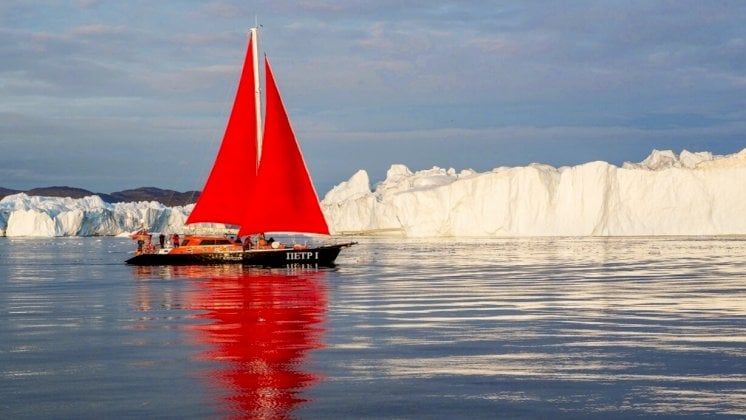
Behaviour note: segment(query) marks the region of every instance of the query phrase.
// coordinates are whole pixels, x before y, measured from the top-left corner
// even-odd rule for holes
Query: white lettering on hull
[[[308,251],[302,252],[290,252],[286,253],[286,260],[292,261],[297,260],[318,260],[318,251],[314,252]]]

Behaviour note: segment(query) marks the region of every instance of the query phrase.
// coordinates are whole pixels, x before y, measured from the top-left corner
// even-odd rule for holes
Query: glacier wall
[[[107,203],[97,196],[91,196],[80,199],[30,196],[22,193],[8,196],[0,200],[0,235],[29,237],[80,236],[99,236],[124,234],[137,230],[143,224],[153,231],[169,233],[182,232],[186,218],[194,205],[180,206],[170,208],[156,202],[118,203],[112,204]]]
[[[415,237],[458,236],[556,236],[711,235],[746,234],[746,149],[737,154],[716,157],[707,152],[693,153],[685,151],[678,155],[670,151],[655,151],[640,163],[625,163],[621,168],[605,162],[592,162],[576,166],[556,168],[536,163],[523,167],[500,167],[484,173],[436,168],[415,172],[402,165],[392,165],[385,180],[371,190],[368,174],[363,169],[327,193],[321,204],[332,232],[338,234],[394,234]],[[169,233],[184,232],[184,221],[194,205],[168,208],[157,202],[120,203],[108,204],[95,195],[81,199],[33,197],[21,193],[0,199],[0,236],[85,236],[125,234],[136,230],[143,224],[151,231]]]
[[[525,167],[502,167],[483,173],[466,170],[459,172],[434,168],[413,173],[403,165],[393,165],[382,182],[371,192],[367,172],[360,171],[328,193],[321,204],[330,226],[337,233],[399,233],[412,237],[458,236],[568,236],[703,235],[746,234],[746,148],[739,153],[725,156],[714,156],[708,152],[692,153],[684,150],[679,156],[671,151],[655,151],[641,163],[625,163],[621,168],[605,162],[592,162],[576,166],[556,168],[536,163]]]

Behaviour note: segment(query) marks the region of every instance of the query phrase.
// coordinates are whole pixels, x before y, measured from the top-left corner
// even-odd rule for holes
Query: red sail
[[[245,235],[263,232],[295,232],[329,234],[328,227],[320,208],[317,196],[312,183],[277,87],[268,60],[265,56],[266,94],[266,111],[261,160],[259,166],[255,187],[251,195],[252,199],[246,208],[239,235]]]
[[[256,163],[257,159],[255,87],[254,78],[254,66],[252,51],[252,39],[250,38],[242,72],[238,86],[235,100],[222,142],[213,167],[200,197],[186,223],[211,222],[237,225],[241,223],[244,209],[250,206],[249,196],[256,177]]]

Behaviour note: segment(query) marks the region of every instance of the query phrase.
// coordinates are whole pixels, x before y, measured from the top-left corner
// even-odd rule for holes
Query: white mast
[[[258,24],[256,27],[250,28],[250,31],[253,42],[252,43],[252,53],[253,71],[255,91],[256,128],[257,156],[257,170],[261,156],[262,140],[262,130],[260,90],[258,56]]]

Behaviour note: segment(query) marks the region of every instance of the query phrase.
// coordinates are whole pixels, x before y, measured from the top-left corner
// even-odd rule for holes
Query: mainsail
[[[319,204],[318,199],[288,117],[267,58],[265,57],[266,95],[266,110],[261,159],[255,184],[252,193],[249,206],[245,210],[245,215],[240,224],[239,236],[263,232],[295,232],[329,234],[328,228]]]
[[[328,227],[320,208],[318,199],[271,70],[268,60],[265,56],[266,93],[266,114],[263,135],[259,135],[258,126],[260,121],[258,100],[254,96],[257,90],[255,29],[252,32],[234,105],[218,155],[204,189],[186,223],[209,222],[240,225],[239,236],[265,232],[287,232],[329,234]],[[257,168],[257,156],[259,148],[261,155]]]
[[[249,41],[243,68],[237,90],[235,101],[228,121],[223,139],[213,167],[199,198],[186,223],[210,222],[239,225],[244,217],[244,209],[250,206],[250,194],[256,175],[257,163],[257,107],[254,97],[256,89],[254,36]]]

